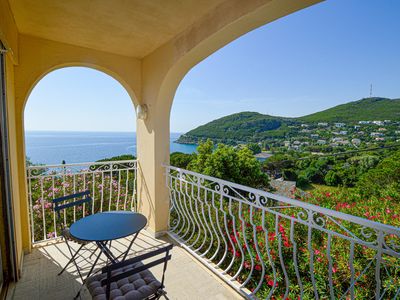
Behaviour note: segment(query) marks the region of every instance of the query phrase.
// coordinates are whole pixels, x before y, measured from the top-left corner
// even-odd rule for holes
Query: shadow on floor
[[[11,291],[6,299],[18,300],[27,299],[32,300],[41,299],[73,299],[82,286],[81,280],[75,266],[71,264],[62,275],[57,275],[68,261],[70,256],[65,242],[60,242],[34,248],[32,253],[25,255],[21,279]],[[172,259],[168,266],[165,284],[169,299],[242,299],[231,288],[224,284],[197,262],[181,248],[177,246],[172,250]],[[167,237],[156,239],[151,236],[144,230],[138,237],[133,245],[128,257],[133,257],[163,246],[171,242]],[[96,255],[90,256],[95,249],[99,253],[95,244],[90,244],[82,249],[77,260],[78,265],[84,279],[94,262]],[[112,242],[111,251],[117,256],[125,252],[132,238],[125,238]],[[106,265],[106,258],[103,254],[97,263],[95,271]],[[162,266],[157,266],[151,269],[156,278],[161,278]],[[81,299],[91,299],[89,292],[83,287],[81,294]],[[75,250],[79,245],[73,244]]]

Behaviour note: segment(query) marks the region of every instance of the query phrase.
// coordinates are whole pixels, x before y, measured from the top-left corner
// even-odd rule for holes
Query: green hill
[[[246,142],[250,140],[258,140],[270,137],[284,137],[290,124],[297,123],[295,119],[265,115],[255,112],[242,112],[223,117],[196,128],[183,135],[179,138],[178,142],[183,143],[195,143],[199,140],[210,138],[216,141],[222,141],[226,143],[231,143]]]
[[[335,107],[299,118],[301,120],[307,122],[349,122],[365,120],[382,120],[386,119],[393,120],[400,120],[400,99],[392,99],[376,97],[371,98],[367,98],[352,102],[336,106]]]
[[[327,122],[355,122],[363,120],[400,120],[400,99],[391,99],[375,97],[373,98],[368,98],[336,106],[326,110],[297,118],[291,118],[266,115],[255,112],[242,112],[226,116],[198,127],[181,136],[177,142],[180,143],[196,143],[200,140],[204,140],[210,138],[215,141],[220,142],[235,144],[242,142],[251,142],[258,141],[270,138],[284,138],[291,132],[290,126],[302,123]]]

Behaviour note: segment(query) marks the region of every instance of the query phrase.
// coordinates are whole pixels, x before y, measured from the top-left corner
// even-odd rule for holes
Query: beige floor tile
[[[56,243],[36,248],[29,254],[25,256],[21,280],[13,288],[8,298],[15,300],[72,299],[81,286],[81,281],[74,265],[71,264],[63,274],[59,276],[57,274],[67,262],[69,258],[69,253],[65,243]],[[190,300],[213,299],[221,300],[228,299],[242,299],[242,297],[225,284],[180,247],[176,246],[172,252],[172,259],[168,266],[165,283],[168,299],[186,299]],[[153,239],[147,232],[143,232],[136,240],[130,256],[134,256],[165,244],[168,239]],[[94,259],[88,258],[95,248],[95,245],[89,245],[87,250],[82,252],[82,256],[78,258],[78,264],[83,273],[87,273]],[[123,239],[112,243],[112,250],[115,254],[124,252],[130,241],[129,239]],[[162,272],[162,267],[158,266],[151,270],[157,278]],[[84,288],[81,294],[81,299],[91,299],[88,291]],[[98,265],[100,267],[106,263],[102,258]]]

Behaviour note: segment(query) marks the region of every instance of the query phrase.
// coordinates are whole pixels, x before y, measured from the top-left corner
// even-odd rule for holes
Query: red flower
[[[275,240],[275,235],[276,237],[275,233],[271,232],[269,233],[268,234],[268,239],[271,243],[272,242]]]
[[[263,270],[262,269],[261,265],[256,265],[255,268],[255,270],[259,271]]]
[[[230,237],[233,243],[236,244],[237,242],[237,241],[234,235],[230,235]]]
[[[274,281],[272,280],[268,280],[267,283],[269,286],[273,287],[274,285]],[[278,287],[278,282],[276,282],[275,285],[275,287]]]
[[[243,263],[243,265],[246,269],[250,269],[251,267],[251,266],[250,262],[246,261]]]

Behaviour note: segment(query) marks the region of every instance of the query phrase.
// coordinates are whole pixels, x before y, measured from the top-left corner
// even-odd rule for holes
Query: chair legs
[[[72,251],[70,249],[70,252],[72,256],[71,258],[61,271],[58,274],[58,276],[62,274],[67,268],[70,264],[72,262],[76,259],[75,258],[80,250],[82,249],[84,245],[82,244],[76,252],[72,255]],[[70,247],[67,242],[68,248],[70,248]]]
[[[71,246],[69,244],[67,239],[65,239],[65,241],[66,243],[71,256],[71,257],[70,261],[72,261],[74,263],[80,277],[83,282],[83,277],[80,271],[76,261],[75,258],[76,256],[84,245],[82,244],[78,250],[74,253],[73,252]],[[68,262],[67,264],[68,265],[70,262]],[[67,267],[63,268],[66,269],[66,268]],[[63,272],[62,270],[61,274]]]

